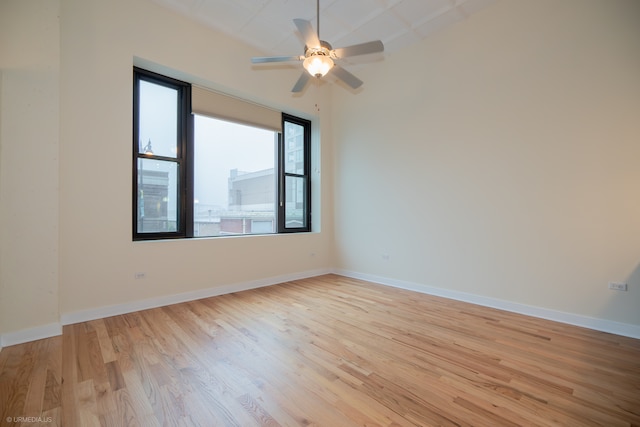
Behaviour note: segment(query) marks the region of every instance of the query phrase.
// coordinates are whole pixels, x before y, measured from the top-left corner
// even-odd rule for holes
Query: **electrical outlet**
[[[623,291],[628,291],[628,287],[626,283],[613,282],[609,282],[608,287],[610,290]]]

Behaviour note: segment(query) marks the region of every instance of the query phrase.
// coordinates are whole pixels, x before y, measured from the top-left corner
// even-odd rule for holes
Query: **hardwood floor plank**
[[[33,401],[42,396],[43,390],[36,388],[40,387],[44,388],[42,368],[42,363],[38,356],[38,348],[44,344],[47,340],[39,340],[19,346],[14,346],[7,348],[8,352],[3,373],[0,377],[0,392],[3,396],[0,423],[8,418],[32,416],[24,411],[33,411],[33,406],[38,403]],[[35,377],[35,389],[30,389],[31,379]],[[7,370],[14,373],[9,376]]]
[[[40,340],[33,342],[32,350],[34,353],[34,365],[29,380],[29,385],[23,408],[21,414],[27,417],[39,417],[43,408],[45,391],[47,380],[47,365],[49,357],[50,345],[52,345],[54,340]]]
[[[92,427],[101,425],[96,399],[94,383],[93,379],[89,379],[78,383],[75,387],[75,396],[74,405],[76,405],[78,417],[78,424],[82,426]]]
[[[48,340],[48,346],[46,354],[42,354],[46,359],[46,380],[42,408],[43,411],[49,411],[58,408],[62,405],[62,378],[61,374],[62,370],[62,337],[55,337]]]
[[[60,424],[72,426],[77,426],[78,422],[75,402],[76,398],[75,393],[75,386],[78,382],[78,357],[76,343],[75,325],[65,325],[63,328],[62,341],[62,353],[60,356],[62,360],[60,376],[61,378],[61,410],[60,415],[62,418]]]
[[[248,394],[244,395],[240,396],[237,399],[240,404],[257,422],[260,426],[277,427],[282,427],[261,405]]]
[[[105,363],[105,367],[107,372],[108,381],[110,386],[110,390],[115,391],[125,387],[124,378],[118,362],[117,360]]]
[[[132,343],[129,335],[126,330],[122,329],[118,334],[114,334],[112,338],[114,350],[116,354],[116,359],[119,364],[121,372],[127,371],[135,368],[131,358],[132,348]]]
[[[31,416],[52,417],[48,425],[81,426],[318,426],[488,426],[640,426],[640,341],[628,338],[333,275],[329,275],[66,326],[62,336],[5,348],[0,355],[0,426],[8,417]]]
[[[157,400],[156,394],[151,394],[154,390],[149,385],[149,380],[144,377],[144,373],[140,376],[141,373],[132,370],[123,372],[126,388],[121,389],[116,392],[116,399],[118,403],[116,410],[118,414],[117,418],[123,422],[123,425],[135,424],[151,426],[159,426],[161,424],[156,417],[153,406]]]
[[[112,362],[116,360],[115,352],[113,347],[113,343],[103,319],[88,322],[88,326],[95,332],[96,336],[100,349],[103,363]]]

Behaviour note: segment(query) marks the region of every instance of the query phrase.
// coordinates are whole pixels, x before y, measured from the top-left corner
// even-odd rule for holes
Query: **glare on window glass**
[[[177,112],[177,90],[149,82],[141,80],[139,90],[139,152],[154,155],[175,158],[177,154],[177,125],[178,121]]]
[[[286,140],[284,145],[285,155],[285,159],[284,168],[286,173],[300,174],[304,174],[304,127],[295,123],[285,122],[285,130]]]

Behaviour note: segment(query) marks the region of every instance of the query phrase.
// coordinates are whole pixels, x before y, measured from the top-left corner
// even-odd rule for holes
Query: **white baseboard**
[[[56,336],[62,334],[62,326],[82,322],[153,308],[267,286],[332,273],[385,285],[489,307],[601,331],[634,338],[640,339],[640,326],[584,316],[558,311],[487,297],[405,281],[339,269],[319,269],[244,282],[172,295],[165,296],[61,314],[60,323],[53,323],[23,330],[0,334],[0,351],[4,347]]]
[[[344,276],[363,280],[398,288],[480,305],[549,320],[628,337],[640,339],[640,326],[580,315],[517,303],[509,301],[441,288],[405,281],[340,269],[334,269],[333,273]]]
[[[54,323],[18,331],[0,334],[0,351],[5,347],[51,337],[62,334],[62,326],[87,321],[153,308],[220,295],[273,285],[277,284],[331,273],[332,269],[318,269],[244,282],[172,295],[158,297],[142,300],[60,314],[60,323]]]
[[[201,299],[226,294],[273,285],[290,281],[313,277],[325,274],[332,273],[331,269],[314,270],[289,274],[228,285],[171,295],[156,297],[143,300],[129,302],[121,304],[100,307],[61,314],[61,324],[66,325],[129,313],[142,310],[160,307],[173,304]]]
[[[42,339],[60,335],[62,334],[62,327],[60,323],[51,323],[49,324],[7,333],[0,335],[0,350],[4,347]]]

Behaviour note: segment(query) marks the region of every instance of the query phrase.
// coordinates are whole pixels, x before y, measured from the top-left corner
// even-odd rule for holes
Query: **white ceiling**
[[[495,0],[320,0],[320,38],[329,42],[335,48],[376,40],[382,40],[386,53],[397,51],[465,18],[490,4]],[[234,38],[245,42],[268,55],[303,55],[303,41],[292,21],[295,17],[310,20],[316,29],[316,0],[153,0],[177,12],[199,21]]]

